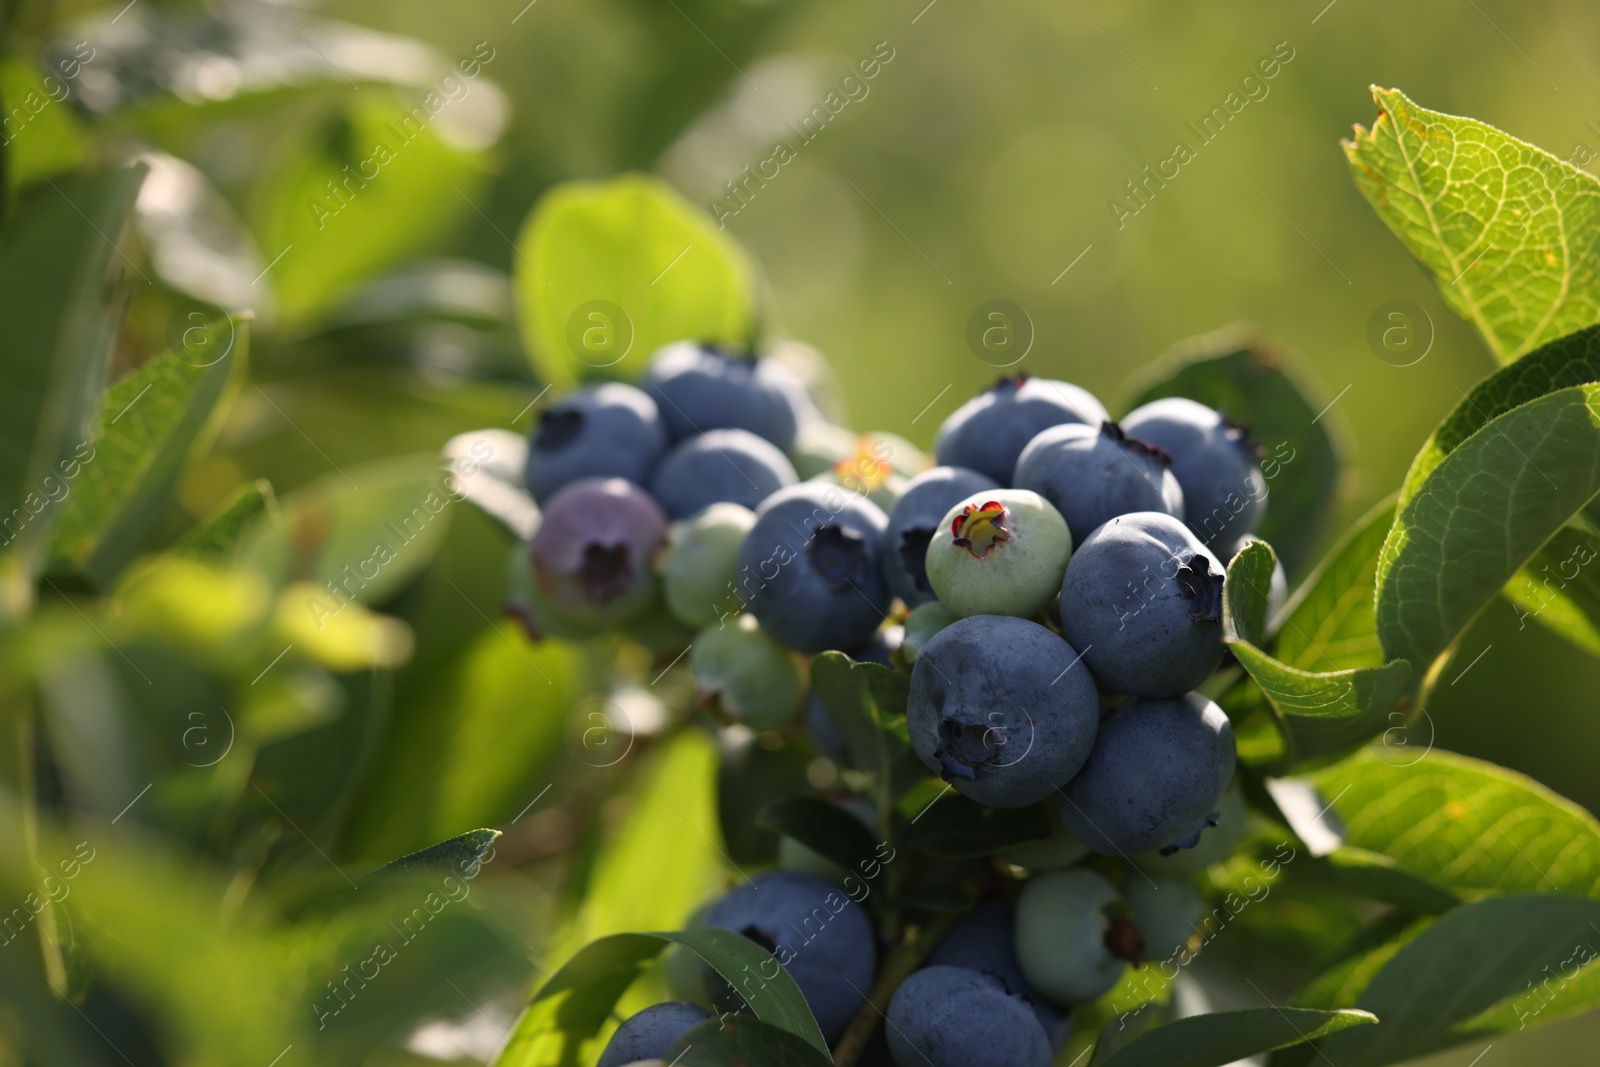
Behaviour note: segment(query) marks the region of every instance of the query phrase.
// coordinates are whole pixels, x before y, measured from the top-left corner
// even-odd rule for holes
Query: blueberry
[[[1048,1003],[1025,977],[1015,951],[1015,922],[1012,908],[996,900],[980,904],[957,921],[926,957],[924,967],[943,966],[962,967],[988,974],[999,981],[1006,991],[1025,1000],[1054,1047],[1065,1028],[1061,1014]]]
[[[1167,847],[1216,819],[1219,802],[1233,774],[1237,755],[1230,721],[1217,705],[1195,693],[1175,698],[1134,700],[1102,720],[1091,756],[1057,799],[1057,810],[1068,829],[1093,851],[1122,856]]]
[[[906,720],[913,749],[924,764],[951,782],[956,790],[981,804],[1003,808],[1024,807],[1052,795],[1079,771],[1093,745],[1099,714],[1098,696],[1092,680],[1068,642],[1036,623],[1013,617],[975,616],[951,624],[926,644],[912,671]]]
[[[1094,529],[1115,516],[1132,512],[1157,511],[1183,518],[1183,496],[1165,453],[1126,435],[1116,423],[1108,421],[1095,428],[1077,424],[1065,424],[1049,428],[1034,437],[1020,455],[1010,484],[1037,492],[1059,510],[1070,528],[1074,543],[1081,544]]]
[[[1183,491],[1185,521],[1208,546],[1228,545],[1256,528],[1265,507],[1268,490],[1257,460],[1257,452],[1244,430],[1231,424],[1222,414],[1192,400],[1174,397],[1153,401],[1128,414],[1120,423],[1128,434],[1165,450],[1172,458],[1171,470]]]
[[[1154,960],[1167,960],[1176,954],[1196,931],[1196,924],[1205,910],[1204,902],[1192,881],[1179,878],[1148,878],[1134,874],[1126,880],[1123,891],[1143,939],[1147,956]]]
[[[529,640],[539,641],[549,638],[580,640],[595,636],[607,627],[598,622],[583,622],[568,617],[551,603],[533,579],[531,552],[528,544],[514,545],[508,560],[505,613],[518,621]]]
[[[1059,607],[1063,632],[1076,648],[1084,649],[1084,660],[1097,679],[1111,690],[1142,697],[1176,696],[1199,686],[1213,673],[1222,659],[1221,627],[1222,565],[1182,522],[1165,513],[1142,512],[1116,517],[1094,531],[1078,548],[1065,570]]]
[[[933,966],[914,972],[897,990],[885,1015],[890,1052],[898,1067],[1049,1067],[1052,1055],[1050,1041],[1027,1004],[992,976],[960,966]]]
[[[786,456],[771,443],[745,430],[724,429],[686,438],[670,448],[650,477],[649,489],[671,519],[684,519],[715,503],[729,502],[753,509],[776,490],[795,483],[798,477]]]
[[[911,610],[905,621],[902,645],[902,656],[906,663],[914,664],[922,649],[937,633],[958,620],[959,616],[936,600],[921,605]]]
[[[1010,482],[1019,454],[1034,436],[1049,427],[1065,423],[1078,423],[1096,426],[1110,417],[1101,403],[1087,391],[1069,383],[1023,376],[1000,379],[994,386],[959,407],[942,423],[935,441],[935,459],[940,465],[971,468],[1005,485]]]
[[[737,573],[739,547],[756,519],[751,510],[733,503],[714,503],[685,521],[674,524],[668,529],[667,542],[658,562],[665,602],[673,614],[684,623],[699,628],[718,622],[739,611],[742,605],[733,585]]]
[[[881,547],[885,574],[891,591],[911,609],[936,598],[927,576],[926,561],[928,547],[951,508],[970,496],[998,488],[996,481],[975,471],[949,467],[937,467],[919,474],[906,483],[889,514],[888,526]]]
[[[925,469],[930,464],[925,454],[903,437],[884,431],[858,432],[846,427],[824,422],[804,424],[798,434],[791,456],[802,480],[826,473],[871,478],[884,470],[909,477]]]
[[[811,874],[770,869],[757,874],[718,900],[706,913],[704,925],[735,930],[769,950],[797,984],[825,1037],[831,1042],[840,1036],[864,1001],[876,968],[876,940],[867,910],[826,879]],[[707,973],[707,993],[722,1010],[737,1010],[744,1002],[735,989],[758,990],[766,979],[755,971],[746,971],[731,987],[718,975]]]
[[[556,611],[580,623],[617,624],[642,614],[654,601],[658,584],[649,561],[664,537],[666,518],[656,503],[639,487],[620,478],[581,480],[567,485],[549,500],[531,544],[534,581]]]
[[[1044,610],[1057,594],[1072,551],[1072,536],[1061,514],[1037,493],[1018,489],[997,489],[977,493],[957,503],[946,513],[924,556],[928,580],[939,600],[958,615],[994,614],[1030,617]]]
[[[671,441],[718,429],[744,429],[766,439],[786,454],[794,444],[797,428],[797,403],[782,372],[766,367],[765,362],[685,340],[665,347],[655,353],[640,385],[656,402]]]
[[[1223,795],[1217,806],[1216,825],[1205,828],[1194,847],[1174,850],[1166,853],[1150,852],[1132,857],[1138,867],[1154,875],[1178,876],[1198,874],[1210,866],[1228,859],[1243,838],[1247,828],[1248,812],[1241,787],[1236,782]]]
[[[1023,972],[1036,988],[1060,1003],[1076,1003],[1094,1000],[1115,985],[1129,962],[1137,965],[1142,954],[1142,940],[1114,886],[1102,876],[1083,867],[1043,874],[1026,881],[1017,899],[1015,946]]]
[[[531,432],[524,477],[530,493],[541,503],[565,486],[582,478],[618,477],[640,485],[665,447],[668,438],[654,399],[639,389],[623,383],[607,383],[576,389],[540,415]]]
[[[601,1054],[596,1067],[622,1067],[642,1060],[659,1059],[664,1056],[668,1048],[682,1033],[711,1016],[706,1009],[694,1004],[676,1001],[669,1001],[651,1006],[635,1014],[621,1024]]]
[[[890,597],[882,576],[878,546],[887,521],[882,511],[868,501],[850,497],[837,488],[813,483],[803,483],[778,491],[760,506],[755,524],[740,547],[737,591],[771,637],[789,647],[810,654],[829,649],[850,649],[869,641],[886,613]]]
[[[714,700],[727,717],[756,731],[775,730],[784,725],[799,708],[802,686],[801,674],[792,654],[761,632],[755,619],[747,614],[703,629],[694,639],[689,656],[689,667],[703,704]]]

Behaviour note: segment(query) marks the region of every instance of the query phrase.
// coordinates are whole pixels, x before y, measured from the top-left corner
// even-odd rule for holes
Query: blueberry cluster
[[[826,706],[804,690],[803,658],[833,649],[910,674],[905,730],[917,759],[952,788],[987,809],[1046,808],[1056,832],[1003,858],[1031,876],[962,918],[887,1005],[884,1055],[900,1065],[1046,1064],[1065,1034],[1063,1008],[1103,995],[1144,951],[1185,939],[1178,916],[1194,904],[1193,887],[1150,893],[1091,855],[1148,861],[1169,875],[1221,818],[1235,765],[1234,735],[1221,708],[1196,691],[1220,666],[1223,568],[1260,522],[1268,493],[1253,444],[1219,412],[1181,397],[1152,401],[1116,422],[1091,393],[1063,381],[1009,376],[962,405],[938,429],[933,461],[891,434],[858,435],[826,422],[798,379],[781,365],[683,341],[657,352],[638,387],[613,382],[579,389],[544,412],[531,436],[525,477],[543,515],[518,574],[518,608],[536,631],[575,637],[659,615],[694,633],[687,662],[703,702],[718,715],[758,732],[789,730],[805,702],[804,728],[816,750],[843,767],[850,756]],[[798,847],[783,854],[792,867],[759,873],[706,910],[703,923],[739,931],[764,946],[797,983],[829,1042],[839,1039],[863,1005],[877,966],[878,940],[865,908],[839,891],[838,869]],[[634,1016],[619,1029],[602,1065],[661,1055],[710,1008],[731,1012],[745,1004],[737,988],[707,969],[683,997]]]

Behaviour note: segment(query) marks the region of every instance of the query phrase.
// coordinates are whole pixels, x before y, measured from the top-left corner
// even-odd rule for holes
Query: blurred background
[[[662,175],[748,248],[763,274],[763,323],[826,354],[854,427],[889,430],[928,446],[941,419],[998,373],[968,343],[971,316],[992,299],[1020,306],[1033,334],[1025,369],[1082,383],[1118,412],[1140,371],[1185,337],[1253,321],[1292,354],[1347,453],[1339,528],[1392,489],[1430,428],[1494,362],[1354,189],[1337,141],[1376,116],[1367,85],[1397,86],[1424,107],[1478,117],[1569,159],[1600,153],[1600,7],[1578,2],[1307,0],[1182,5],[1075,0],[981,5],[945,0],[846,5],[790,0],[540,0],[464,5],[365,0],[312,4],[119,2],[107,7],[36,1],[8,4],[10,42],[1,85],[9,102],[76,57],[68,93],[14,133],[9,180],[14,191],[85,162],[144,154],[154,168],[138,201],[142,250],[119,360],[124,371],[181,337],[197,307],[255,308],[250,374],[207,456],[184,475],[163,530],[179,533],[253,479],[268,478],[280,497],[436,450],[453,434],[490,425],[524,430],[541,387],[519,346],[510,282],[521,224],[539,193],[557,181],[645,169]],[[287,813],[344,859],[378,861],[476,825],[499,825],[571,760],[563,725],[529,717],[519,737],[489,711],[528,704],[523,662],[563,680],[584,670],[580,655],[511,647],[492,626],[503,585],[503,540],[484,517],[457,508],[432,564],[389,608],[415,630],[416,656],[383,685],[381,730],[349,713],[280,750],[285,788],[305,761],[328,760],[366,778],[361,794],[305,795]],[[1530,774],[1593,811],[1600,805],[1592,754],[1600,744],[1600,664],[1497,601],[1462,642],[1456,672],[1409,741],[1476,755]],[[1600,1027],[1582,1020],[1429,1063],[1582,1062]],[[524,858],[596,846],[571,830],[583,821],[554,808],[506,843]],[[1392,301],[1410,301],[1419,355],[1400,359],[1369,342],[1373,319]],[[367,146],[428,92],[448,100],[433,123],[376,163]],[[1174,178],[1147,180],[1181,140],[1195,150]],[[581,895],[583,882],[550,878],[537,891]],[[1194,128],[1218,106],[1228,123],[1203,139]]]

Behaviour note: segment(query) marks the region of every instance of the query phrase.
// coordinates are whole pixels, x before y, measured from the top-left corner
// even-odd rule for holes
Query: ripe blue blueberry
[[[942,527],[946,514],[966,497],[998,488],[994,480],[975,471],[949,467],[935,467],[916,476],[906,483],[889,514],[888,525],[881,547],[885,575],[891,591],[911,609],[937,598],[927,577],[926,560],[929,544]]]
[[[729,502],[753,509],[776,490],[795,483],[798,477],[786,456],[774,444],[743,429],[712,430],[680,441],[665,454],[649,479],[649,490],[671,519],[685,519],[714,503]]]
[[[1185,520],[1207,546],[1225,546],[1255,529],[1264,511],[1268,490],[1258,462],[1257,451],[1242,428],[1233,425],[1222,414],[1192,400],[1174,397],[1153,401],[1129,413],[1120,423],[1127,434],[1165,450],[1172,458],[1171,470],[1183,491]]]
[[[716,429],[744,429],[768,440],[786,454],[794,444],[797,428],[797,407],[790,375],[765,362],[685,340],[665,347],[655,353],[640,385],[655,400],[671,441]]]
[[[1127,908],[1110,881],[1085,867],[1043,874],[1026,881],[1017,899],[1015,945],[1023,972],[1036,988],[1059,1003],[1076,1003],[1094,1000],[1116,984],[1128,963],[1138,964],[1143,952],[1141,933],[1127,916]]]
[[[1126,435],[1116,423],[1108,421],[1096,428],[1078,424],[1065,424],[1049,428],[1032,439],[1020,455],[1010,484],[1037,492],[1057,508],[1067,522],[1075,544],[1081,544],[1095,528],[1117,515],[1154,510],[1183,518],[1183,495],[1164,452]]]
[[[1031,621],[1007,616],[972,616],[948,626],[926,644],[913,667],[907,710],[907,724],[913,749],[921,760],[964,795],[981,804],[1002,808],[1025,807],[1052,795],[1079,771],[1093,745],[1100,710],[1096,688],[1073,648],[1055,633]]]
[[[1037,493],[1020,489],[997,489],[977,493],[956,504],[943,518],[942,527],[930,541],[925,559],[928,579],[940,602],[961,616],[989,614],[1029,617],[1040,613],[1055,599],[1072,550],[1072,536],[1061,514]]]
[[[702,705],[715,701],[721,713],[757,731],[776,730],[793,717],[799,706],[802,688],[801,674],[792,654],[761,632],[754,618],[747,614],[707,627],[695,636],[689,656],[689,665]]]
[[[1000,981],[1006,991],[1025,1000],[1055,1048],[1071,1029],[1070,1016],[1063,1020],[1061,1013],[1049,1004],[1023,973],[1015,948],[1015,921],[1012,909],[999,901],[988,901],[980,904],[957,921],[926,957],[925,967],[946,966],[962,967],[985,973]]]
[[[674,1040],[698,1023],[710,1017],[710,1012],[698,1005],[676,1001],[669,1001],[651,1006],[635,1014],[621,1024],[601,1054],[596,1067],[620,1067],[640,1061],[662,1058]]]
[[[1135,700],[1119,708],[1101,722],[1091,757],[1056,800],[1058,814],[1071,832],[1094,852],[1121,856],[1170,847],[1216,821],[1220,802],[1235,769],[1236,755],[1233,732],[1227,717],[1216,704],[1195,693],[1173,698]]]
[[[735,930],[770,951],[798,986],[824,1035],[830,1042],[838,1038],[861,1005],[875,973],[877,949],[874,931],[866,909],[829,881],[816,875],[784,870],[769,870],[759,873],[718,900],[705,914],[704,925]],[[736,978],[732,985],[707,969],[707,993],[720,1010],[736,1010],[744,1004],[738,990],[755,991],[771,978],[750,969]]]
[[[1085,662],[1101,684],[1121,693],[1149,697],[1177,696],[1198,686],[1211,676],[1222,659],[1221,627],[1222,565],[1181,521],[1162,513],[1140,512],[1116,517],[1094,531],[1073,553],[1062,582],[1059,609],[1063,631],[1075,647],[1083,650]]]
[[[1154,960],[1169,960],[1197,931],[1197,924],[1205,910],[1205,903],[1191,880],[1180,878],[1148,878],[1133,874],[1125,881],[1123,892],[1143,939],[1147,956]]]
[[[650,607],[659,587],[650,562],[665,533],[666,518],[657,504],[639,487],[620,478],[586,479],[571,483],[549,499],[531,546],[533,577],[541,593],[558,612],[578,622],[612,625],[637,617]]]
[[[1047,1035],[1024,1000],[1008,991],[1002,982],[990,975],[961,966],[932,966],[913,973],[897,990],[886,1013],[889,1050],[898,1067],[1049,1067],[1052,1049]]]
[[[608,383],[576,389],[540,415],[531,432],[524,476],[530,493],[542,504],[562,487],[583,478],[618,477],[640,485],[666,446],[666,432],[654,400],[641,390],[623,383]]]
[[[887,611],[890,597],[882,575],[878,546],[888,520],[877,506],[827,485],[804,483],[777,491],[757,509],[756,522],[741,544],[736,591],[770,636],[784,645],[812,655],[828,649],[853,649],[870,640]]]
[[[962,405],[943,422],[935,440],[935,460],[942,466],[965,467],[979,472],[1002,484],[1009,484],[1019,455],[1032,438],[1047,428],[1064,423],[1078,423],[1096,426],[1110,417],[1098,400],[1084,389],[1066,382],[1022,376],[1000,379],[994,386]]]

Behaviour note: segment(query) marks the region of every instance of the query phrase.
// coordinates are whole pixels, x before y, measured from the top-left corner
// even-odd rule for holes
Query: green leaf
[[[859,819],[835,804],[811,797],[791,797],[768,804],[757,817],[757,822],[764,827],[788,836],[833,861],[848,872],[864,872],[873,861],[876,844],[871,834]]]
[[[518,235],[515,282],[521,331],[536,370],[542,379],[560,386],[598,374],[626,380],[636,379],[651,354],[662,345],[685,338],[744,347],[750,341],[754,300],[753,274],[741,247],[663,182],[651,176],[630,174],[602,182],[576,182],[554,187],[540,199]]]
[[[430,562],[443,540],[457,501],[447,490],[436,457],[431,454],[373,461],[335,471],[289,494],[282,502],[279,521],[265,515],[246,533],[240,553],[240,563],[256,568],[280,587],[295,581],[307,581],[328,590],[328,598],[313,609],[319,620],[337,611],[343,597],[368,605],[382,603],[401,589]]]
[[[1016,845],[1046,839],[1051,833],[1050,820],[1040,805],[1017,809],[1001,809],[985,807],[947,789],[910,821],[905,834],[905,845],[931,855],[953,858],[967,858],[991,855]]]
[[[380,91],[360,94],[318,132],[295,131],[296,149],[260,180],[251,222],[262,254],[274,264],[268,274],[279,314],[292,321],[304,321],[326,311],[358,283],[436,242],[459,216],[474,214],[473,200],[487,177],[482,153],[454,147],[439,135],[439,125],[454,118],[448,109],[430,122],[419,122],[413,115],[428,112]]]
[[[729,930],[709,927],[672,933],[622,933],[589,943],[537,990],[509,1042],[495,1062],[495,1067],[512,1067],[529,1063],[568,1067],[590,1062],[595,1052],[593,1040],[628,987],[670,942],[691,950],[739,990],[758,1019],[798,1036],[825,1057],[828,1048],[797,986],[782,968],[774,968],[772,955],[749,938]]]
[[[1324,1055],[1342,1067],[1373,1067],[1405,1061],[1485,1034],[1470,1020],[1521,994],[1572,955],[1575,948],[1600,941],[1594,924],[1600,921],[1600,902],[1561,894],[1547,893],[1489,898],[1461,906],[1443,916],[1398,950],[1361,994],[1357,1007],[1378,1015],[1378,1026],[1332,1036],[1323,1047]]]
[[[15,219],[0,241],[0,322],[5,323],[5,341],[0,353],[0,502],[10,510],[0,516],[0,540],[11,559],[0,559],[0,617],[16,606],[15,586],[26,583],[38,569],[52,527],[64,510],[52,502],[69,489],[88,444],[88,416],[103,390],[112,345],[122,317],[124,272],[133,268],[113,243],[121,236],[146,168],[136,165],[38,187],[21,199]]]
[[[501,830],[482,828],[468,832],[389,862],[368,875],[368,879],[439,871],[459,874],[469,879],[475,877],[486,856],[492,852],[493,844],[502,834]]]
[[[1446,304],[1476,327],[1496,356],[1506,363],[1538,345],[1600,321],[1600,180],[1544,151],[1481,122],[1422,109],[1398,91],[1371,88],[1380,113],[1370,132],[1358,126],[1344,148],[1357,186],[1395,235],[1433,274]]]
[[[1374,1025],[1379,1020],[1367,1011],[1353,1010],[1326,1011],[1291,1007],[1265,1007],[1190,1016],[1152,1029],[1108,1057],[1100,1067],[1220,1067],[1250,1056],[1311,1041],[1351,1028]]]
[[[453,494],[472,503],[506,527],[518,540],[529,541],[538,527],[540,511],[523,482],[528,442],[522,435],[499,429],[485,429],[456,435],[447,442],[441,458],[448,472],[449,484]]]
[[[1414,458],[1404,480],[1397,504],[1404,507],[1440,463],[1493,419],[1527,403],[1564,388],[1600,381],[1600,326],[1592,326],[1546,344],[1477,383],[1443,419]]]
[[[1379,733],[1401,695],[1410,676],[1408,664],[1398,661],[1381,666],[1318,672],[1304,670],[1281,662],[1247,639],[1241,631],[1264,620],[1267,609],[1267,590],[1258,578],[1271,572],[1272,548],[1264,542],[1254,540],[1230,561],[1224,585],[1224,641],[1276,711],[1285,741],[1284,763],[1289,764],[1316,755],[1347,749]]]
[[[766,1067],[832,1067],[832,1060],[796,1034],[759,1020],[734,1015],[726,1020],[714,1018],[706,1020],[681,1035],[669,1048],[664,1059],[681,1067],[750,1067],[753,1063]]]
[[[65,97],[56,97],[64,86],[70,95],[70,84],[52,75],[52,85],[47,85],[33,66],[21,58],[9,57],[0,62],[0,100],[5,102],[4,112],[10,121],[7,126],[5,184],[12,192],[74,168],[82,160],[87,140],[74,108]]]
[[[172,491],[193,454],[203,445],[204,430],[216,424],[216,411],[229,382],[242,373],[248,350],[248,325],[229,316],[194,328],[186,334],[183,347],[163,354],[113,385],[102,399],[90,446],[94,452],[62,505],[63,512],[51,546],[50,568],[57,573],[81,573],[99,588],[108,587],[143,545],[169,504]]]
[[[244,531],[258,519],[265,518],[269,521],[276,521],[278,504],[270,483],[264,479],[258,479],[241,485],[218,505],[209,515],[194,526],[172,549],[175,553],[208,562],[225,563],[231,561],[241,544]]]
[[[1558,891],[1600,898],[1600,824],[1586,811],[1533,780],[1492,764],[1435,749],[1419,760],[1389,763],[1379,751],[1366,751],[1308,777],[1342,822],[1345,844],[1389,856],[1401,868],[1457,893]]]
[[[1424,479],[1414,495],[1402,505],[1386,541],[1378,569],[1377,615],[1379,636],[1387,657],[1406,660],[1422,675],[1512,577],[1600,488],[1600,384],[1563,388],[1499,416],[1449,454]]]
[[[1285,610],[1274,651],[1279,660],[1294,668],[1330,670],[1383,666],[1384,660],[1376,629],[1375,601],[1376,573],[1382,546],[1394,517],[1396,506],[1392,499],[1373,508],[1351,528],[1292,597]]]
[[[1251,439],[1263,448],[1262,468],[1269,490],[1269,505],[1257,534],[1275,547],[1291,575],[1305,566],[1319,543],[1334,500],[1340,459],[1333,439],[1299,381],[1304,376],[1293,356],[1276,348],[1254,329],[1235,327],[1182,342],[1157,364],[1130,407],[1164,397],[1183,396],[1216,408],[1249,430]]]
[[[810,676],[812,688],[843,739],[851,759],[857,768],[891,775],[899,787],[909,786],[922,776],[921,764],[912,752],[905,733],[904,716],[909,684],[908,677],[877,664],[855,662],[842,653],[829,651],[812,658]]]
[[[1355,896],[1393,905],[1408,912],[1437,915],[1461,903],[1459,896],[1403,868],[1388,856],[1361,848],[1343,847],[1325,856],[1309,855],[1296,865],[1295,872],[1302,885],[1321,888],[1343,895]]]
[[[1568,526],[1559,530],[1519,572],[1506,587],[1505,595],[1518,609],[1519,631],[1533,619],[1592,655],[1600,656],[1600,568],[1589,567],[1598,554],[1593,532]]]

